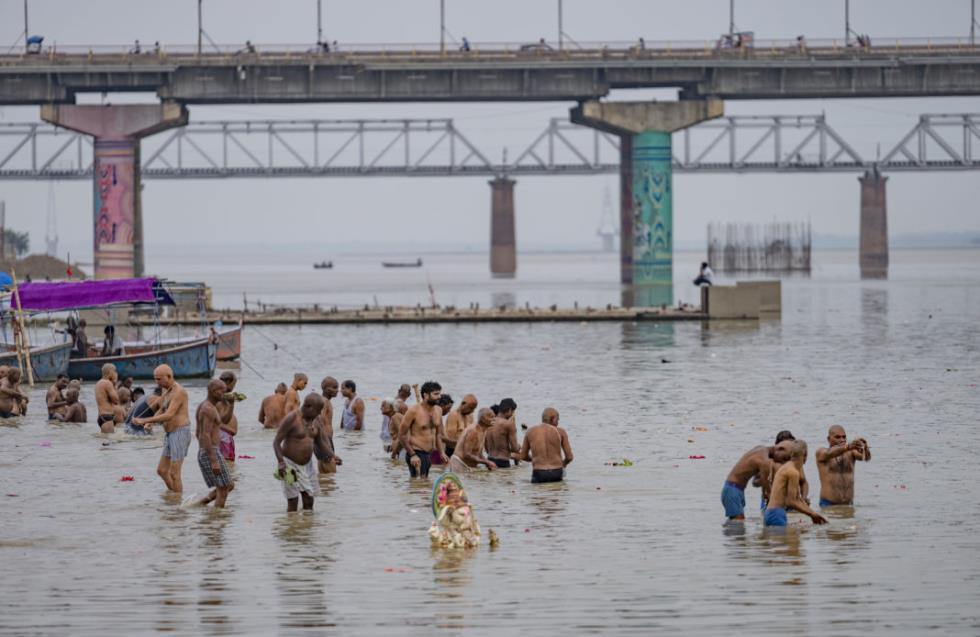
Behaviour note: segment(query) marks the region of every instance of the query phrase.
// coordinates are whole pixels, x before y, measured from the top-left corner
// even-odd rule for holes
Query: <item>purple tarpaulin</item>
[[[173,304],[173,300],[159,282],[153,278],[135,278],[106,280],[70,282],[39,282],[25,283],[18,286],[22,310],[27,311],[57,311],[129,303],[150,303]],[[12,296],[8,302],[12,309],[16,308],[16,301]]]

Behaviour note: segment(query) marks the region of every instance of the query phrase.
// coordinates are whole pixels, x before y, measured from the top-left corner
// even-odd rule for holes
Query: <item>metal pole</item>
[[[445,54],[445,0],[440,0],[440,52]]]
[[[323,40],[322,27],[322,0],[317,0],[317,43],[318,45],[322,44]]]
[[[975,46],[975,32],[977,23],[976,19],[975,6],[975,0],[971,0],[971,19],[970,36],[970,40],[971,46]]]
[[[27,50],[29,34],[28,19],[28,0],[24,0],[24,29],[25,47],[25,51]]]
[[[563,48],[563,34],[564,36],[563,27],[563,0],[558,0],[558,47],[560,52]]]
[[[0,261],[6,261],[5,249],[6,243],[5,214],[5,201],[0,200]]]
[[[734,0],[730,0],[730,11],[729,34],[734,34],[735,30],[734,13]]]
[[[849,41],[851,31],[849,23],[849,0],[845,0],[845,46],[849,46],[850,40]]]
[[[202,51],[202,36],[203,32],[202,23],[202,0],[198,0],[197,5],[197,21],[198,25],[197,42],[197,53],[200,58]]]

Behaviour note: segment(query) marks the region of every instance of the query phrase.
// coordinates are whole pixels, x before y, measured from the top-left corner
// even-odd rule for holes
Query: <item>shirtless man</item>
[[[85,319],[80,319],[75,331],[73,347],[70,353],[70,358],[85,358],[89,356],[89,343],[85,329],[87,325]]]
[[[341,426],[342,429],[355,430],[359,431],[363,429],[365,406],[363,400],[356,395],[356,383],[352,380],[345,380],[341,385],[341,393],[345,399],[345,406],[342,413]]]
[[[132,395],[130,390],[124,386],[121,385],[117,387],[117,394],[119,402],[119,408],[124,416],[123,421],[125,420],[125,415],[128,413],[132,406]]]
[[[296,409],[300,407],[300,396],[299,392],[303,391],[306,387],[308,383],[308,379],[306,375],[302,373],[295,373],[292,384],[286,393],[284,413],[288,414]]]
[[[20,390],[19,384],[21,377],[21,371],[17,368],[5,368],[5,372],[0,379],[0,417],[7,418],[24,415],[30,398]]]
[[[84,405],[79,402],[79,390],[74,388],[69,388],[65,394],[66,407],[64,414],[56,414],[55,418],[61,422],[70,423],[87,423],[87,411]]]
[[[519,463],[521,446],[518,446],[516,424],[514,418],[517,406],[516,402],[510,398],[505,398],[499,404],[499,411],[492,427],[486,434],[486,449],[489,459],[497,464],[498,468],[507,468],[511,466],[510,461],[514,461],[515,466]]]
[[[559,414],[556,409],[549,407],[542,412],[542,423],[531,427],[525,434],[520,454],[520,459],[532,462],[532,483],[560,482],[564,476],[564,469],[574,459],[567,432],[559,426]]]
[[[183,461],[187,454],[192,437],[189,421],[188,395],[185,389],[174,380],[173,371],[168,365],[160,365],[154,369],[154,379],[163,392],[161,404],[155,415],[141,418],[132,418],[134,425],[143,426],[147,430],[151,429],[145,425],[163,423],[165,434],[163,449],[157,470],[158,474],[171,492],[179,493],[183,492],[181,473]]]
[[[432,463],[432,451],[437,450],[444,456],[441,440],[438,435],[442,414],[438,405],[441,394],[441,385],[433,381],[428,381],[421,386],[421,403],[409,408],[402,421],[399,434],[402,446],[406,451],[406,459],[411,477],[427,477]]]
[[[207,398],[196,409],[196,436],[199,442],[198,463],[206,485],[213,490],[199,502],[203,507],[213,501],[216,508],[224,508],[229,491],[234,490],[234,484],[220,451],[220,434],[223,423],[219,405],[226,400],[226,393],[232,390],[221,380],[211,380],[207,387]]]
[[[473,424],[474,418],[474,413],[478,404],[477,398],[471,394],[467,394],[463,398],[458,408],[449,412],[448,416],[446,420],[442,437],[445,447],[447,455],[452,456],[454,453],[458,438],[466,428]]]
[[[267,429],[276,429],[285,415],[285,397],[288,389],[285,383],[279,383],[276,388],[273,394],[263,399],[258,416],[258,421]]]
[[[496,464],[484,456],[485,435],[493,424],[494,414],[489,408],[484,408],[479,411],[477,423],[468,425],[458,436],[454,452],[450,459],[449,466],[452,471],[458,473],[468,472],[483,464],[489,472],[497,469]],[[462,407],[471,396],[467,395],[463,400]]]
[[[758,446],[746,452],[729,472],[721,493],[721,501],[725,509],[725,513],[729,520],[745,520],[744,512],[745,504],[744,491],[746,486],[755,476],[759,476],[763,493],[763,498],[768,500],[770,489],[770,477],[772,462],[783,463],[789,459],[791,442],[784,442],[772,447]]]
[[[834,425],[829,428],[827,437],[829,448],[821,448],[815,453],[821,486],[819,503],[821,508],[836,505],[848,505],[853,503],[855,461],[871,461],[870,449],[865,439],[859,438],[848,444],[845,429],[839,425]]]
[[[332,399],[338,395],[339,391],[339,383],[333,376],[327,376],[321,382],[321,393],[324,400],[324,404],[321,413],[321,418],[323,423],[324,431],[330,445],[331,451],[335,452],[335,448],[333,442],[333,427],[332,423],[333,411]],[[317,455],[320,473],[336,473],[336,466],[343,463],[338,463],[335,454],[331,457]],[[318,450],[314,446],[314,453],[319,454]]]
[[[382,415],[382,420],[380,437],[382,441],[385,454],[391,454],[393,458],[397,458],[397,452],[393,452],[393,448],[397,445],[400,451],[399,434],[402,417],[395,408],[395,399],[383,399],[380,406],[380,411]]]
[[[238,431],[238,422],[234,412],[234,407],[239,395],[233,392],[238,380],[232,371],[224,371],[219,377],[226,387],[226,391],[217,407],[221,420],[219,438],[219,450],[223,459],[227,462],[234,463],[236,455],[234,437]]]
[[[69,379],[67,374],[61,373],[57,375],[55,383],[48,389],[46,396],[46,402],[49,420],[62,420],[64,419],[57,416],[64,416],[67,410],[67,405],[65,396],[63,392],[68,387]]]
[[[111,363],[105,363],[102,367],[102,378],[96,383],[94,391],[97,409],[97,423],[104,434],[113,432],[120,405],[116,388],[117,372],[115,366]]]
[[[805,442],[797,440],[790,443],[791,448],[789,461],[784,463],[776,473],[772,485],[771,493],[765,515],[765,526],[785,527],[787,525],[786,508],[792,508],[809,516],[815,524],[823,524],[827,522],[825,518],[811,510],[806,503],[800,496],[800,472],[806,460],[807,454],[807,446]]]
[[[328,459],[332,457],[332,448],[326,437],[321,416],[324,400],[321,396],[314,393],[306,396],[300,409],[290,412],[280,424],[273,443],[273,447],[278,463],[278,476],[282,481],[283,492],[287,500],[287,512],[295,512],[298,507],[298,499],[302,496],[304,510],[312,510],[315,497],[320,493],[317,464],[314,454],[314,448],[318,448],[321,456]]]
[[[400,386],[396,393],[395,402],[395,409],[400,413],[404,414],[408,407],[407,402],[412,394],[412,388],[407,383]]]

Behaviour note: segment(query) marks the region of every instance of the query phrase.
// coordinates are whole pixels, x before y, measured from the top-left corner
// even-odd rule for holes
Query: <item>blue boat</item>
[[[217,345],[205,338],[170,348],[135,354],[116,356],[85,358],[72,358],[68,364],[68,374],[72,379],[97,380],[102,379],[102,366],[107,363],[113,364],[120,378],[131,377],[135,379],[152,379],[154,368],[165,363],[172,368],[175,378],[210,378],[215,370]]]
[[[31,365],[35,381],[54,381],[58,374],[67,372],[69,365],[69,359],[72,342],[66,342],[48,346],[31,348],[30,353]],[[16,368],[20,369],[16,351],[0,352],[0,365]],[[26,370],[22,370],[22,378],[27,379]]]

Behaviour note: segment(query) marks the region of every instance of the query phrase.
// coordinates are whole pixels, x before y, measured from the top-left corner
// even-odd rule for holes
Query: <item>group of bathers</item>
[[[721,501],[725,510],[725,514],[729,520],[744,518],[745,499],[744,494],[745,487],[731,481],[726,481],[721,492]],[[763,497],[760,501],[760,509],[763,514],[765,526],[770,527],[787,527],[787,518],[786,509],[782,507],[767,507],[767,502]],[[840,504],[821,498],[819,502],[820,507],[824,508]]]

